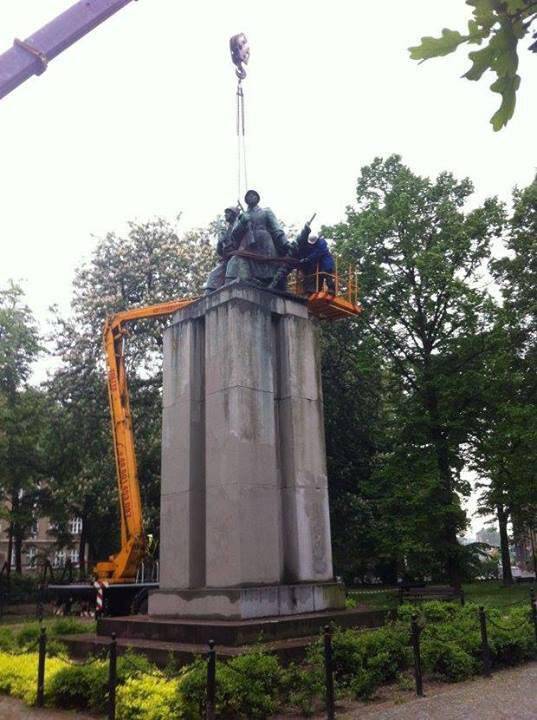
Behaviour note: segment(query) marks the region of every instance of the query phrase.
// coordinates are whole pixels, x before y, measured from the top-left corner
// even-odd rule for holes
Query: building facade
[[[68,529],[71,540],[69,547],[59,547],[54,533],[55,527],[48,518],[44,517],[36,520],[28,536],[23,542],[22,553],[22,567],[23,573],[31,574],[36,572],[39,564],[46,560],[50,562],[53,568],[64,568],[68,560],[76,568],[80,565],[79,550],[80,536],[82,529],[82,520],[78,518],[69,519]],[[8,538],[7,533],[9,524],[8,520],[0,520],[0,567],[3,567],[8,558]],[[11,568],[15,569],[15,553],[13,548],[11,560]]]

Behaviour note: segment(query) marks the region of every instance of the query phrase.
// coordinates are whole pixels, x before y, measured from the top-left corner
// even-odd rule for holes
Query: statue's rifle
[[[242,257],[260,262],[280,265],[287,264],[297,268],[299,264],[297,259],[286,256],[281,256],[273,257],[262,255],[244,250],[236,250],[226,255],[227,258],[234,256]]]

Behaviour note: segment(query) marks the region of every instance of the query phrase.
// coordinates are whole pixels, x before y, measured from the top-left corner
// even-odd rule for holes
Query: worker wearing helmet
[[[229,207],[224,210],[225,221],[227,225],[222,231],[219,236],[216,249],[220,262],[211,271],[204,286],[204,290],[205,294],[215,291],[224,285],[227,265],[229,260],[229,254],[237,248],[231,236],[233,228],[239,215],[239,210],[235,207]]]
[[[334,284],[335,262],[331,254],[326,241],[321,235],[312,235],[308,233],[306,241],[298,244],[298,256],[300,269],[304,275],[304,288],[306,292],[310,292],[321,291],[325,283],[330,292],[334,292],[335,287]]]
[[[289,255],[298,261],[298,266],[304,278],[304,291],[310,293],[323,289],[325,282],[329,292],[334,292],[335,286],[334,280],[335,264],[325,239],[317,235],[311,235],[311,225],[307,222],[298,237],[291,245]],[[270,286],[271,289],[285,290],[287,277],[293,268],[288,264],[280,267]]]
[[[259,207],[260,195],[256,190],[250,190],[245,194],[246,211],[240,216],[231,233],[232,240],[238,244],[238,253],[229,260],[226,271],[226,284],[238,280],[248,280],[256,282],[264,286],[269,286],[278,270],[277,258],[289,255],[290,245],[283,230],[271,209]],[[267,257],[267,261],[262,260]]]

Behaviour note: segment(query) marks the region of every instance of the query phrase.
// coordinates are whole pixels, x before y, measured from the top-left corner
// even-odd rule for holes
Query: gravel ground
[[[5,696],[0,696],[0,720],[95,720],[94,716],[77,712],[58,711],[47,709],[40,709],[28,707],[18,700]]]
[[[489,679],[480,679],[456,685],[439,686],[428,693],[425,687],[426,697],[419,699],[415,697],[400,705],[387,707],[386,704],[363,706],[358,710],[339,714],[337,720],[488,720],[537,720],[537,663],[531,663],[522,667],[498,672]]]

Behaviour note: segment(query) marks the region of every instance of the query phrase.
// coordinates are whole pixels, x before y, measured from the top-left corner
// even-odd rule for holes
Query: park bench
[[[464,606],[464,591],[447,585],[427,585],[424,583],[417,583],[415,584],[404,584],[399,587],[399,604],[433,600],[444,600],[448,601],[459,600]]]

